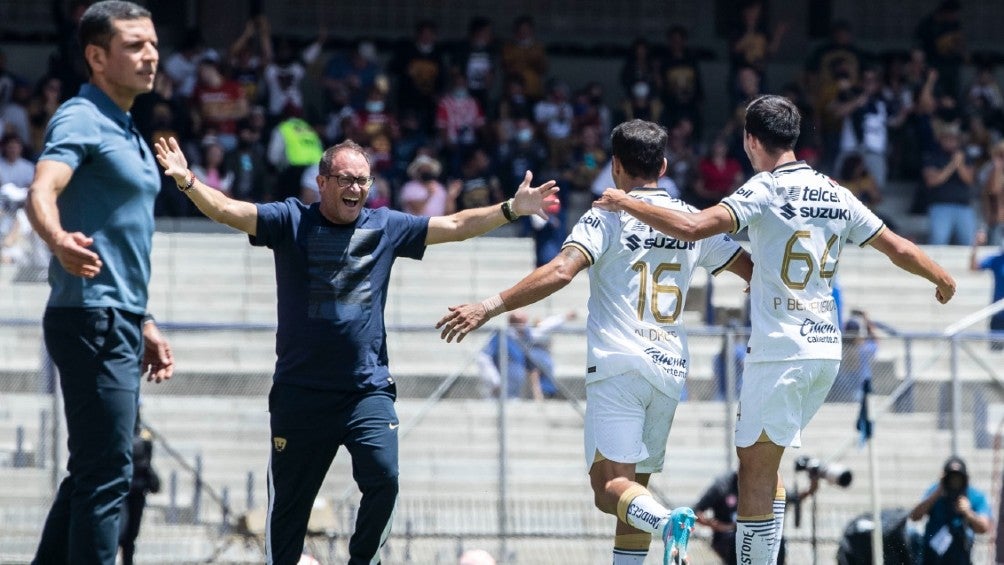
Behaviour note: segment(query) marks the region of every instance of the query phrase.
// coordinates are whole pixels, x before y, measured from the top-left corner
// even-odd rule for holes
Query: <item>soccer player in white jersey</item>
[[[618,517],[613,554],[614,565],[640,565],[646,557],[653,533],[666,539],[672,527],[667,527],[670,511],[654,499],[646,488],[650,474],[662,470],[668,435],[689,367],[686,336],[680,321],[689,284],[696,267],[701,266],[716,274],[728,269],[749,282],[753,269],[749,255],[725,234],[697,242],[684,242],[667,236],[629,215],[593,209],[584,214],[567,238],[559,255],[508,289],[482,303],[454,306],[439,322],[444,340],[459,340],[497,314],[535,303],[567,285],[580,271],[589,268],[590,288],[587,325],[585,460],[598,509]],[[614,183],[628,199],[646,202],[659,209],[696,213],[695,209],[671,197],[656,185],[668,166],[664,155],[668,135],[660,125],[635,119],[618,125],[611,134]]]
[[[610,189],[593,205],[605,210],[626,212],[680,241],[694,241],[747,228],[755,267],[751,288],[752,330],[745,365],[735,435],[740,466],[737,538],[737,562],[752,565],[774,564],[783,523],[785,494],[777,470],[785,447],[800,447],[800,433],[823,402],[836,374],[841,354],[841,334],[837,324],[831,286],[844,242],[871,246],[888,256],[895,265],[936,285],[935,298],[945,304],[955,293],[955,280],[914,244],[893,233],[847,190],[794,157],[793,148],[799,132],[800,115],[794,104],[784,97],[769,95],[757,98],[747,106],[743,146],[757,174],[719,204],[693,215],[652,206]]]

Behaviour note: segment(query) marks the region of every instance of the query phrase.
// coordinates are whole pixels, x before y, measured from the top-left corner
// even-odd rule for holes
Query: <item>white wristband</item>
[[[506,311],[504,303],[500,295],[498,294],[481,302],[481,304],[489,318],[494,317]]]

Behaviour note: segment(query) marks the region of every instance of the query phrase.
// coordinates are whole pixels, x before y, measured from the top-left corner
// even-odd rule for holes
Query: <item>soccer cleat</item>
[[[690,507],[679,507],[671,512],[669,519],[663,530],[662,537],[665,544],[663,565],[672,565],[678,563],[686,563],[687,549],[690,534],[696,521],[696,515]]]

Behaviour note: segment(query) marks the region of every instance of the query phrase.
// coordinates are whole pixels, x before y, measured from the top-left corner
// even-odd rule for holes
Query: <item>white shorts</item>
[[[662,470],[668,437],[678,402],[656,389],[643,377],[634,371],[586,384],[586,411],[584,429],[585,462],[587,470],[591,468],[598,454],[611,461],[619,463],[634,463],[637,473],[655,473]]]
[[[839,365],[839,360],[807,359],[775,362],[747,362],[744,367],[736,421],[735,442],[737,447],[753,446],[764,431],[774,444],[784,447],[801,447],[801,432],[823,403],[835,379]]]

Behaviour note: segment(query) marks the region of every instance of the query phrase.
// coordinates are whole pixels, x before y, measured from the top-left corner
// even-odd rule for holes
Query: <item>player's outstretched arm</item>
[[[436,325],[436,329],[442,329],[441,338],[451,343],[455,337],[458,343],[469,333],[480,327],[494,316],[532,304],[552,294],[565,286],[581,271],[589,267],[589,262],[583,252],[571,246],[562,249],[560,253],[548,263],[538,268],[510,288],[479,303],[458,305],[449,307],[449,312]]]
[[[624,211],[664,234],[683,241],[696,241],[713,235],[730,232],[734,226],[733,217],[724,207],[716,205],[696,213],[686,213],[655,206],[631,196],[619,189],[608,188],[599,199],[594,202],[592,206],[609,211]]]
[[[438,216],[430,218],[425,243],[429,245],[453,241],[460,241],[481,235],[499,227],[511,221],[503,211],[503,206],[507,207],[513,217],[535,214],[545,219],[549,216],[543,210],[545,200],[559,191],[554,180],[548,181],[536,187],[529,186],[532,179],[532,173],[527,171],[513,198],[501,205],[496,204],[474,209],[465,210],[446,216]]]
[[[942,267],[934,261],[922,250],[912,242],[896,234],[886,227],[871,243],[873,247],[889,257],[893,264],[906,271],[924,278],[936,285],[936,299],[941,303],[946,303],[954,296],[956,289],[956,283],[953,277]]]
[[[165,140],[163,137],[155,141],[155,149],[157,160],[165,170],[165,174],[172,177],[180,188],[184,191],[200,211],[215,222],[225,224],[250,235],[256,235],[257,223],[257,208],[254,204],[229,198],[220,191],[206,185],[197,179],[187,167],[187,160],[174,137]]]

